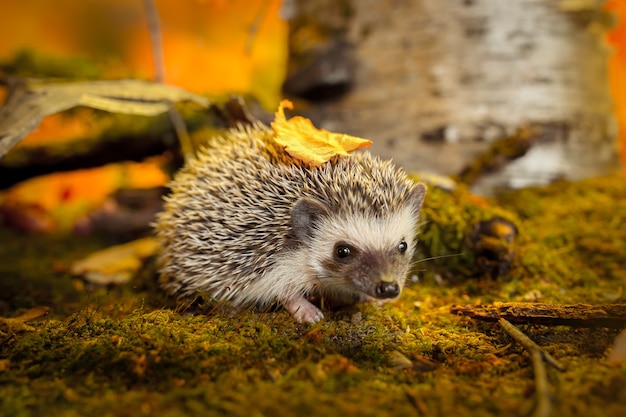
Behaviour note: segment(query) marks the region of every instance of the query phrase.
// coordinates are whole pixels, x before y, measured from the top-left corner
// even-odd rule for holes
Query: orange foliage
[[[609,60],[609,75],[612,93],[615,103],[615,109],[618,120],[622,162],[623,166],[626,167],[626,3],[622,0],[608,0],[605,5],[606,9],[616,15],[618,20],[618,25],[608,34],[608,39],[615,49],[614,53]]]
[[[269,108],[274,107],[278,101],[287,61],[287,24],[279,16],[280,0],[246,0],[212,1],[192,0],[176,1],[156,0],[162,32],[166,82],[195,92],[212,94],[237,93],[251,93]],[[101,67],[103,78],[129,77],[154,78],[153,56],[145,13],[141,1],[106,0],[89,2],[70,0],[30,0],[26,2],[3,2],[0,24],[4,32],[13,35],[0,37],[0,61],[11,59],[18,50],[29,48],[45,55],[88,58]]]
[[[194,91],[217,94],[232,93],[249,93],[255,96],[268,108],[274,107],[280,95],[280,88],[285,75],[287,58],[287,24],[279,18],[280,0],[185,1],[181,2],[158,0],[157,5],[161,19],[163,34],[166,82]],[[132,48],[128,52],[127,58],[135,70],[153,77],[153,59],[147,31],[142,25],[134,29]]]
[[[45,118],[35,131],[28,135],[18,146],[38,145],[42,143],[67,142],[85,137],[91,131],[93,134],[93,126],[91,122],[92,110],[87,108],[79,109],[71,114],[56,114]]]
[[[466,198],[475,205],[483,209],[487,209],[489,208],[489,204],[487,200],[480,196],[471,194],[467,194]]]
[[[286,71],[288,26],[279,16],[280,0],[187,0],[177,1],[155,0],[161,24],[166,83],[182,87],[194,92],[217,96],[234,93],[254,95],[267,109],[274,108],[280,99],[281,87]],[[40,66],[45,67],[45,57],[54,58],[58,67],[60,58],[68,58],[67,65],[80,65],[71,59],[82,58],[99,69],[101,78],[134,78],[153,79],[155,71],[146,15],[141,1],[111,0],[89,1],[63,0],[30,0],[26,2],[3,1],[0,22],[3,32],[12,36],[0,36],[0,61],[12,60],[18,51],[31,50],[39,56]],[[68,119],[57,118],[40,129],[39,138],[65,136],[64,130],[55,130],[68,123]],[[81,121],[69,123],[76,129]],[[72,73],[71,68],[60,72]]]
[[[77,202],[81,204],[96,205],[104,200],[109,195],[120,188],[150,188],[164,185],[169,179],[155,163],[130,163],[111,164],[104,167],[56,173],[27,180],[9,189],[4,197],[4,201],[13,200],[25,204],[36,204],[47,210],[51,210],[62,204],[72,204]]]
[[[168,178],[159,167],[157,160],[141,163],[126,163],[112,164],[98,168],[56,173],[27,180],[12,187],[4,193],[0,209],[11,218],[19,218],[17,227],[35,231],[48,231],[71,228],[76,220],[102,204],[115,191],[125,188],[150,188],[166,185]],[[28,221],[31,224],[21,224]]]
[[[351,151],[368,147],[373,143],[369,140],[344,134],[330,132],[324,129],[317,129],[309,119],[299,116],[287,120],[284,113],[284,108],[293,109],[293,104],[288,100],[283,100],[280,104],[274,120],[271,125],[275,135],[276,142],[285,147],[286,153],[313,166],[318,166],[337,155],[347,155]]]

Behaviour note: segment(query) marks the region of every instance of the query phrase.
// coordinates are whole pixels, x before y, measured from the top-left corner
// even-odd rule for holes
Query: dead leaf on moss
[[[21,332],[26,331],[34,331],[33,327],[26,324],[26,322],[42,317],[48,314],[50,309],[44,306],[35,307],[27,311],[20,316],[11,318],[4,318],[0,317],[0,334]]]
[[[394,351],[389,352],[389,361],[395,369],[405,369],[413,367],[413,362],[400,352],[396,350],[392,350]]]
[[[117,80],[115,81],[102,81],[67,83],[53,83],[31,82],[14,85],[6,105],[0,108],[0,158],[38,126],[45,117],[79,106],[83,106],[115,113],[154,116],[168,111],[172,102],[191,101],[207,108],[210,103],[206,98],[172,86],[136,80]]]
[[[421,372],[427,372],[435,370],[438,366],[438,363],[432,359],[422,356],[416,356],[412,361],[399,351],[394,350],[389,353],[389,360],[393,367],[393,368],[398,370],[403,369],[410,369],[415,370]]]
[[[621,331],[615,339],[615,341],[608,359],[609,362],[616,365],[620,365],[626,361],[626,329]]]
[[[352,151],[369,147],[373,143],[369,140],[344,134],[330,132],[324,129],[317,129],[309,119],[299,116],[287,120],[284,113],[284,108],[293,109],[293,104],[287,100],[283,100],[280,104],[274,120],[271,125],[274,132],[276,142],[285,147],[286,151],[293,157],[314,166],[318,166],[326,162],[336,155],[347,155]]]
[[[129,281],[137,272],[141,267],[145,259],[154,254],[158,246],[157,241],[151,237],[147,237],[124,244],[114,246],[93,253],[81,260],[74,263],[71,267],[71,272],[75,275],[81,276],[88,282],[92,284],[99,285],[123,284]]]

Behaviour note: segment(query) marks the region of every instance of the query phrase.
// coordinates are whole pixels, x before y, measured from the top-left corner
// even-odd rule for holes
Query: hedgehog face
[[[342,240],[335,243],[332,250],[332,255],[320,260],[320,267],[317,268],[319,275],[330,282],[337,282],[340,289],[358,293],[363,298],[371,298],[383,300],[396,298],[400,295],[412,255],[409,251],[409,245],[405,237],[396,239],[395,245],[389,241],[384,247],[353,243],[354,239],[348,241]]]
[[[397,298],[402,290],[415,248],[416,243],[414,237],[417,223],[417,219],[408,207],[395,213],[391,213],[383,218],[360,215],[337,219],[328,217],[320,221],[318,232],[313,237],[311,244],[314,248],[315,257],[310,261],[324,292],[354,293],[361,299],[372,299],[385,300]]]
[[[306,247],[310,254],[309,267],[315,272],[316,285],[320,292],[327,295],[338,294],[349,295],[358,300],[388,300],[397,298],[401,293],[416,246],[415,238],[420,208],[425,190],[423,186],[418,186],[404,204],[385,214],[364,213],[334,214],[320,202],[308,198],[300,201],[295,207],[292,213],[292,223],[294,234]]]

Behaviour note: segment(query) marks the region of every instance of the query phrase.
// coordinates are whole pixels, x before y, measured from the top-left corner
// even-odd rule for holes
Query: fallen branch
[[[153,116],[167,112],[173,102],[190,101],[207,108],[211,102],[206,98],[175,87],[135,80],[117,80],[115,81],[100,81],[65,83],[48,83],[32,81],[18,81],[9,86],[9,96],[5,105],[0,108],[0,158],[38,126],[44,117],[79,106],[84,106],[114,113]]]
[[[453,305],[449,310],[454,314],[467,316],[474,319],[493,322],[505,319],[512,323],[518,324],[563,325],[578,327],[595,327],[622,328],[626,327],[626,305],[622,304],[602,305],[591,305],[583,304],[565,305],[537,303],[494,303],[496,304],[475,306],[469,305]]]

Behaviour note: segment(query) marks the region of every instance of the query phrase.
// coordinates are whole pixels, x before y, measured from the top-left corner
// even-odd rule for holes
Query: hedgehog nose
[[[386,282],[382,281],[384,282],[379,283],[375,290],[377,298],[383,299],[388,298],[393,298],[398,296],[400,292],[399,285],[395,282]]]

